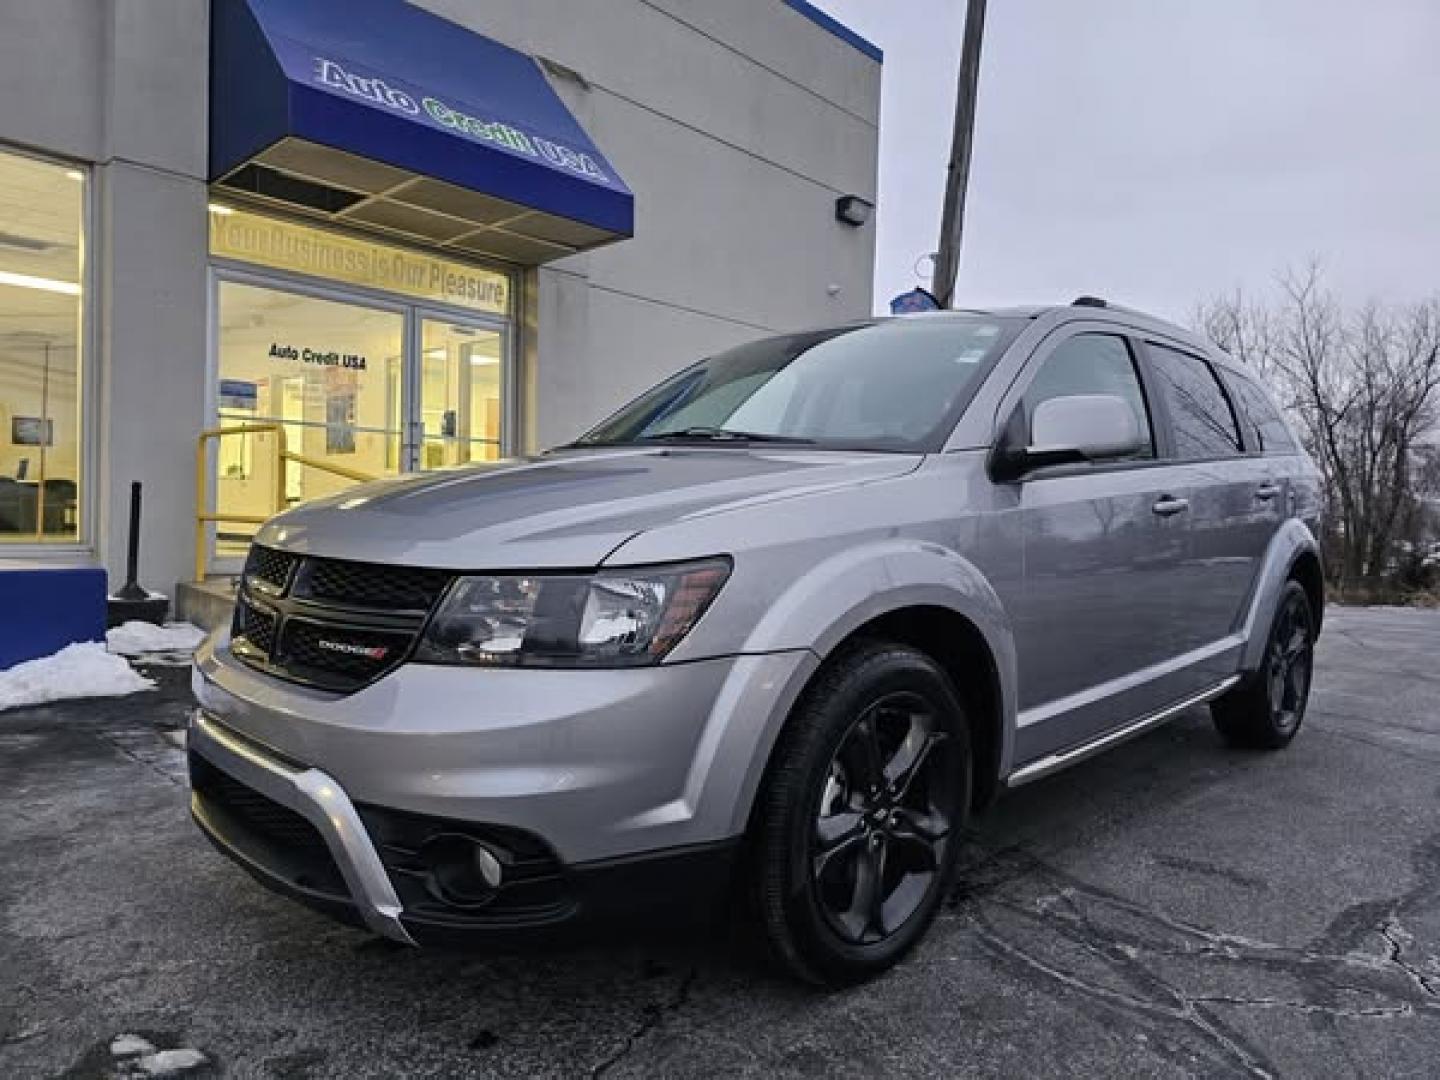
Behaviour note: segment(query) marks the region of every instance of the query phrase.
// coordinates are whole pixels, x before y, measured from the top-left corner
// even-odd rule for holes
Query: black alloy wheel
[[[1212,703],[1211,710],[1215,725],[1226,741],[1235,746],[1265,749],[1282,749],[1294,739],[1303,722],[1314,671],[1314,620],[1308,595],[1298,582],[1288,581],[1279,599],[1260,669],[1231,691]]]
[[[953,878],[960,835],[970,806],[971,750],[966,711],[948,674],[926,654],[906,644],[866,640],[849,645],[827,661],[795,707],[777,745],[753,817],[752,886],[760,920],[774,955],[794,975],[825,986],[849,985],[877,975],[894,964],[922,938]]]
[[[1292,735],[1300,724],[1308,697],[1313,667],[1313,649],[1308,604],[1303,595],[1288,594],[1278,615],[1268,651],[1266,675],[1268,699],[1274,725],[1278,731]]]
[[[876,701],[856,720],[830,762],[815,821],[811,859],[813,886],[822,911],[836,933],[854,944],[871,944],[889,937],[914,915],[946,861],[951,839],[954,776],[947,775],[946,755],[935,751],[950,737],[938,724],[934,707],[918,694],[899,690]]]

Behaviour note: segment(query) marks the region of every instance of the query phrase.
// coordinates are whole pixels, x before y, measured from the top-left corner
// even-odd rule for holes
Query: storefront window
[[[218,417],[222,429],[252,426],[269,429],[221,436],[215,451],[215,511],[227,519],[216,524],[216,555],[242,555],[257,525],[236,518],[263,518],[299,502],[334,493],[364,478],[495,460],[505,444],[508,338],[512,282],[508,274],[426,252],[219,205],[211,207],[211,251],[221,265],[216,326]],[[278,465],[275,426],[284,432],[284,450],[299,457]]]
[[[278,425],[284,434],[284,448],[301,459],[283,462],[283,482],[277,474],[277,435],[264,431],[223,436],[217,451],[217,511],[237,517],[265,517],[288,505],[340,491],[361,479],[396,473],[401,462],[401,404],[404,315],[399,312],[224,280],[219,285],[219,419],[222,427]],[[248,542],[254,525],[221,523],[216,541],[219,552]]]
[[[82,359],[83,244],[85,174],[78,170],[0,150],[0,544],[35,543],[75,543],[79,541],[83,448],[81,363]]]

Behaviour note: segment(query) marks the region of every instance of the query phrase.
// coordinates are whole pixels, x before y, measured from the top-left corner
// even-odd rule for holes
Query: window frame
[[[1245,428],[1240,419],[1232,390],[1222,375],[1220,367],[1192,345],[1174,341],[1157,334],[1149,333],[1132,336],[1143,352],[1146,371],[1153,387],[1152,400],[1162,416],[1167,435],[1167,461],[1171,464],[1191,464],[1239,460],[1251,455]],[[1164,348],[1198,362],[1211,374],[1227,407],[1237,436],[1238,450],[1233,454],[1222,454],[1199,457],[1181,457],[1178,452],[1178,442],[1175,436],[1174,418],[1162,389],[1152,353],[1152,348]]]
[[[77,366],[77,394],[80,400],[77,415],[77,493],[76,506],[79,522],[74,539],[50,542],[8,542],[0,545],[0,558],[73,560],[77,556],[95,557],[101,533],[98,523],[103,480],[100,474],[101,444],[99,297],[101,254],[98,232],[99,187],[96,170],[91,163],[57,154],[41,153],[6,142],[0,142],[0,154],[23,158],[81,173],[83,190],[79,237],[81,260],[79,279],[81,288],[77,348],[80,354]]]
[[[1127,348],[1139,382],[1148,417],[1154,449],[1153,457],[1044,466],[1026,474],[1021,482],[1037,480],[1149,469],[1174,465],[1173,444],[1167,415],[1157,403],[1157,391],[1148,355],[1141,346],[1141,339],[1131,327],[1118,322],[1088,321],[1061,325],[1035,346],[1001,397],[995,416],[992,455],[1011,438],[1014,419],[1030,386],[1048,361],[1061,348],[1077,337],[1098,335],[1119,338]]]

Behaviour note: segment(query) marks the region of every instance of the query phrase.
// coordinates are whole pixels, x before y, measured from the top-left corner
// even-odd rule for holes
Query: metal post
[[[127,572],[125,584],[116,594],[117,599],[139,601],[149,600],[149,593],[138,584],[138,568],[142,498],[142,484],[138,481],[131,484],[129,531],[127,555]]]
[[[208,526],[205,516],[209,511],[207,478],[209,470],[207,434],[202,433],[197,442],[196,467],[196,504],[197,508],[195,542],[195,582],[201,582],[205,580],[207,570]]]
[[[287,461],[287,442],[284,424],[276,424],[275,433],[275,478],[276,484],[275,513],[279,513],[286,509],[287,491],[286,477]]]

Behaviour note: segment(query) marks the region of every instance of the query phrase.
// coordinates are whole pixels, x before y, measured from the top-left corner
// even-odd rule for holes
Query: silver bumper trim
[[[352,899],[367,926],[384,937],[410,945],[415,943],[399,919],[403,907],[352,803],[336,780],[318,769],[297,767],[275,757],[231,730],[211,714],[199,709],[192,712],[188,740],[190,749],[270,799],[302,815],[320,832],[344,879]]]

